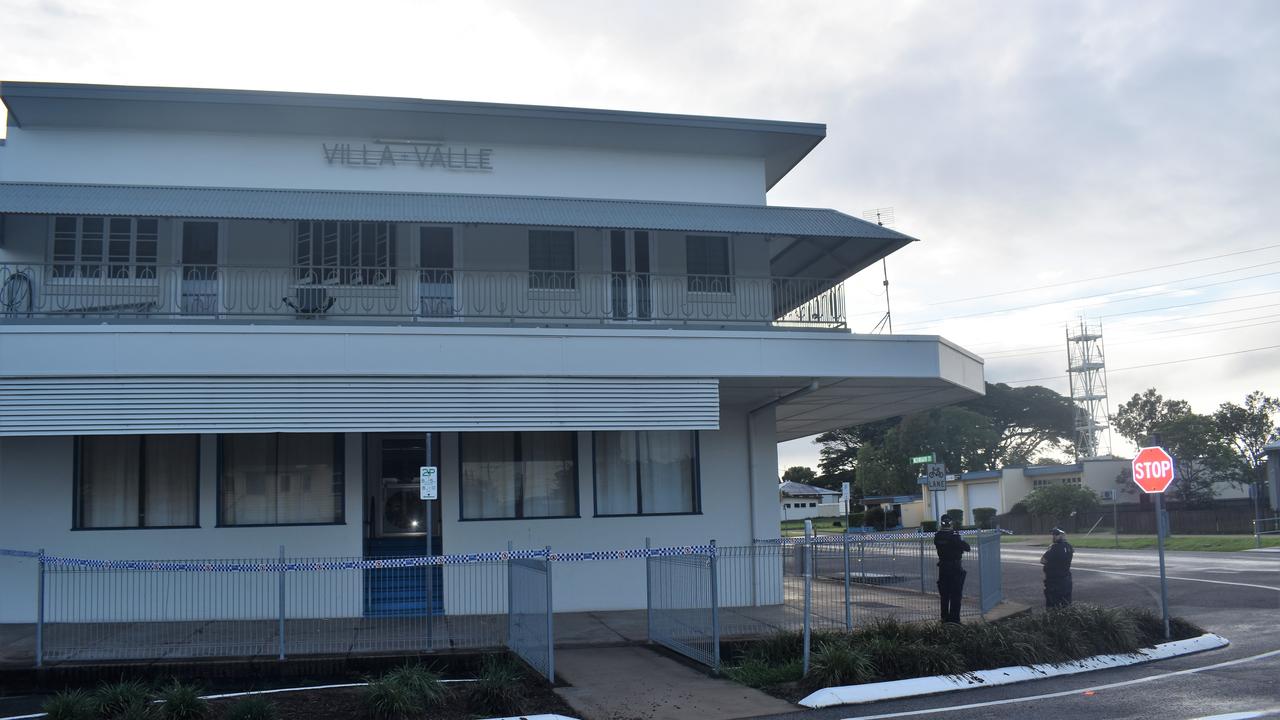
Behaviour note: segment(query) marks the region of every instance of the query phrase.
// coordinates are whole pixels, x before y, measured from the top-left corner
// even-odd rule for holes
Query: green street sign
[[[934,463],[936,460],[935,454],[931,453],[930,454],[919,456],[913,456],[910,460],[911,464],[925,464]]]

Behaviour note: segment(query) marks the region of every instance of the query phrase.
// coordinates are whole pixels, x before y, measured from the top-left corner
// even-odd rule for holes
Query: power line
[[[1159,362],[1113,369],[1108,370],[1109,374],[1153,367],[1191,362],[1250,353],[1269,350],[1280,349],[1280,345],[1272,345],[1217,354]],[[1056,379],[1066,379],[1066,375],[1051,376],[1010,381],[999,381],[1003,384],[1009,385]]]
[[[925,306],[933,306],[1001,296],[1041,290],[1118,277],[1202,262],[1238,255],[1278,248],[1280,244],[1273,245],[1173,263],[1129,270],[1122,272],[1031,287],[973,296],[964,297],[930,303]]]
[[[1008,308],[935,318],[930,320],[907,323],[909,327],[928,326],[943,320],[968,318],[1003,313],[1114,295],[1117,291],[1106,292]],[[1165,295],[1267,277],[1280,275],[1280,271],[1256,275],[1183,288],[1177,288],[1136,297],[1110,300],[1103,304],[1108,304],[1137,301]],[[1250,268],[1239,268],[1234,270],[1187,278],[1133,288],[1130,290],[1140,290],[1164,286],[1171,283],[1223,274]],[[1280,264],[1279,260],[1251,267],[1259,267],[1265,265]]]
[[[1109,343],[1109,345],[1125,345],[1132,344],[1146,338],[1155,337],[1172,333],[1178,333],[1182,336],[1189,336],[1210,333],[1226,332],[1280,323],[1280,320],[1268,320],[1270,321],[1212,329],[1195,330],[1188,332],[1181,329],[1162,330],[1130,337],[1125,340]],[[1057,346],[1041,346],[1047,349],[1029,352],[1001,355],[988,354],[983,356],[985,360],[998,360],[1058,353],[1062,352],[1062,348]],[[1270,315],[1249,319],[1256,320],[1272,317],[1280,317],[1280,315]]]

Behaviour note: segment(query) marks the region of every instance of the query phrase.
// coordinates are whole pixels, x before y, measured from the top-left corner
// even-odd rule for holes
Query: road
[[[1095,718],[1180,720],[1238,713],[1263,713],[1236,717],[1280,718],[1280,553],[1179,553],[1167,553],[1170,611],[1231,640],[1229,648],[1145,665],[995,688],[964,691],[939,696],[795,713],[777,717],[810,720],[946,717],[951,720],[998,718],[1042,718],[1046,720]],[[1159,608],[1158,562],[1155,551],[1076,550],[1073,564],[1074,601],[1112,606],[1129,605]],[[1037,606],[1043,606],[1040,559],[1043,548],[1005,544],[1002,554],[1006,598]]]

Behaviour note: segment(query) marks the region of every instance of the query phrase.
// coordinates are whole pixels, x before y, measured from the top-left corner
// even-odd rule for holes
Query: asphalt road
[[[995,688],[971,690],[930,697],[827,709],[777,716],[799,720],[944,717],[957,720],[985,718],[1035,718],[1039,720],[1094,718],[1154,718],[1176,720],[1259,712],[1238,717],[1280,718],[1280,553],[1179,553],[1167,553],[1170,611],[1232,641],[1228,648],[1144,665]],[[1125,605],[1159,607],[1158,563],[1155,551],[1076,550],[1073,565],[1074,601],[1113,606]],[[1044,549],[1007,543],[1001,550],[1006,598],[1037,606],[1043,605],[1041,569],[1037,560]]]

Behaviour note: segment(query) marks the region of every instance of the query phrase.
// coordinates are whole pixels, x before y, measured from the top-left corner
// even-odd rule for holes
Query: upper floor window
[[[339,524],[344,521],[343,435],[330,433],[309,433],[305,434],[235,434],[220,436],[219,524],[224,526],[253,525]]]
[[[529,230],[529,290],[572,290],[576,288],[576,252],[575,233],[571,230]]]
[[[732,293],[731,260],[729,238],[724,236],[689,235],[686,239],[686,264],[687,288],[689,292],[716,293]]]
[[[298,282],[306,284],[351,285],[389,285],[394,283],[395,224],[385,222],[298,221],[296,225],[294,262],[297,267]]]
[[[154,218],[83,216],[55,216],[54,221],[53,246],[53,276],[64,278],[127,279],[155,279],[158,242],[158,220]]]
[[[197,526],[198,435],[121,435],[83,437],[78,439],[76,457],[75,527],[79,529],[192,527]]]

